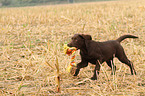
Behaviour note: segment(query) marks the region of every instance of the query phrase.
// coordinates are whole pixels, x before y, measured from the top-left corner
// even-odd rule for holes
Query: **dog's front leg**
[[[79,73],[80,69],[88,66],[88,62],[83,61],[77,64],[77,68],[75,72],[74,76],[77,76]]]
[[[91,80],[97,80],[99,73],[100,69],[100,65],[98,61],[97,60],[96,65],[94,71],[93,77],[91,77]]]

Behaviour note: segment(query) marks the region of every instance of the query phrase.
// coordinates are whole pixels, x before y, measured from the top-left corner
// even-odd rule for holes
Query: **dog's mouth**
[[[70,47],[76,47],[74,46],[70,43],[66,45]]]
[[[75,47],[78,51],[79,47],[78,49],[77,47],[72,45],[72,43],[71,45],[70,43],[66,45],[69,47]]]

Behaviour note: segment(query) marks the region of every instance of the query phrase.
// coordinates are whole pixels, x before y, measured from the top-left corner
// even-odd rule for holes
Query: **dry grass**
[[[90,3],[67,5],[43,6],[35,7],[13,8],[4,8],[0,9],[0,94],[5,96],[8,95],[24,96],[33,95],[50,95],[73,96],[81,96],[112,95],[119,95],[123,96],[128,95],[141,96],[145,95],[145,32],[145,0],[134,1],[118,1],[104,2]],[[103,41],[115,39],[124,34],[134,34],[140,38],[135,40],[131,39],[127,39],[121,43],[123,46],[128,57],[134,64],[137,74],[136,76],[130,75],[130,71],[128,67],[115,59],[115,63],[117,67],[116,75],[112,77],[109,67],[104,63],[101,68],[101,72],[97,81],[91,81],[89,78],[93,75],[92,71],[94,66],[89,65],[89,66],[81,70],[80,74],[76,77],[74,77],[67,72],[66,69],[69,63],[69,57],[63,54],[63,44],[70,41],[70,37],[75,33],[82,33],[91,34],[94,40]],[[55,65],[59,64],[59,74],[61,78],[60,85],[61,89],[61,93],[57,93],[56,88],[57,86],[55,81],[56,73],[56,69]],[[76,62],[80,61],[79,53],[76,58]],[[58,57],[58,62],[56,61]]]

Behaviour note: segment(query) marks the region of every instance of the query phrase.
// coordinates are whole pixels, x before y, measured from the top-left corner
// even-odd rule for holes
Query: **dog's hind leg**
[[[92,75],[91,80],[97,80],[99,73],[100,69],[100,65],[98,61],[96,61],[96,66],[95,67],[93,77]]]
[[[135,70],[132,62],[126,58],[117,58],[123,63],[124,63],[130,67],[131,72],[132,76],[134,73],[136,76],[136,71]]]
[[[132,76],[134,73],[136,76],[136,72],[134,68],[133,63],[129,60],[125,54],[124,50],[121,50],[117,53],[120,53],[115,56],[123,63],[129,66],[131,71]]]
[[[112,70],[111,75],[115,75],[116,67],[114,64],[113,59],[111,60],[106,61],[107,64],[111,69]]]

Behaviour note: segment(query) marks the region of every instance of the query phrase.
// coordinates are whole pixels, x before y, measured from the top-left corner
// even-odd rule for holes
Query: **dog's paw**
[[[72,76],[76,76],[80,73],[74,72],[76,73]]]
[[[75,74],[72,76],[77,76],[78,75],[80,70],[78,69],[76,69]]]
[[[75,76],[77,76],[77,74],[72,75]]]
[[[97,77],[92,77],[89,79],[93,80],[97,80]]]

